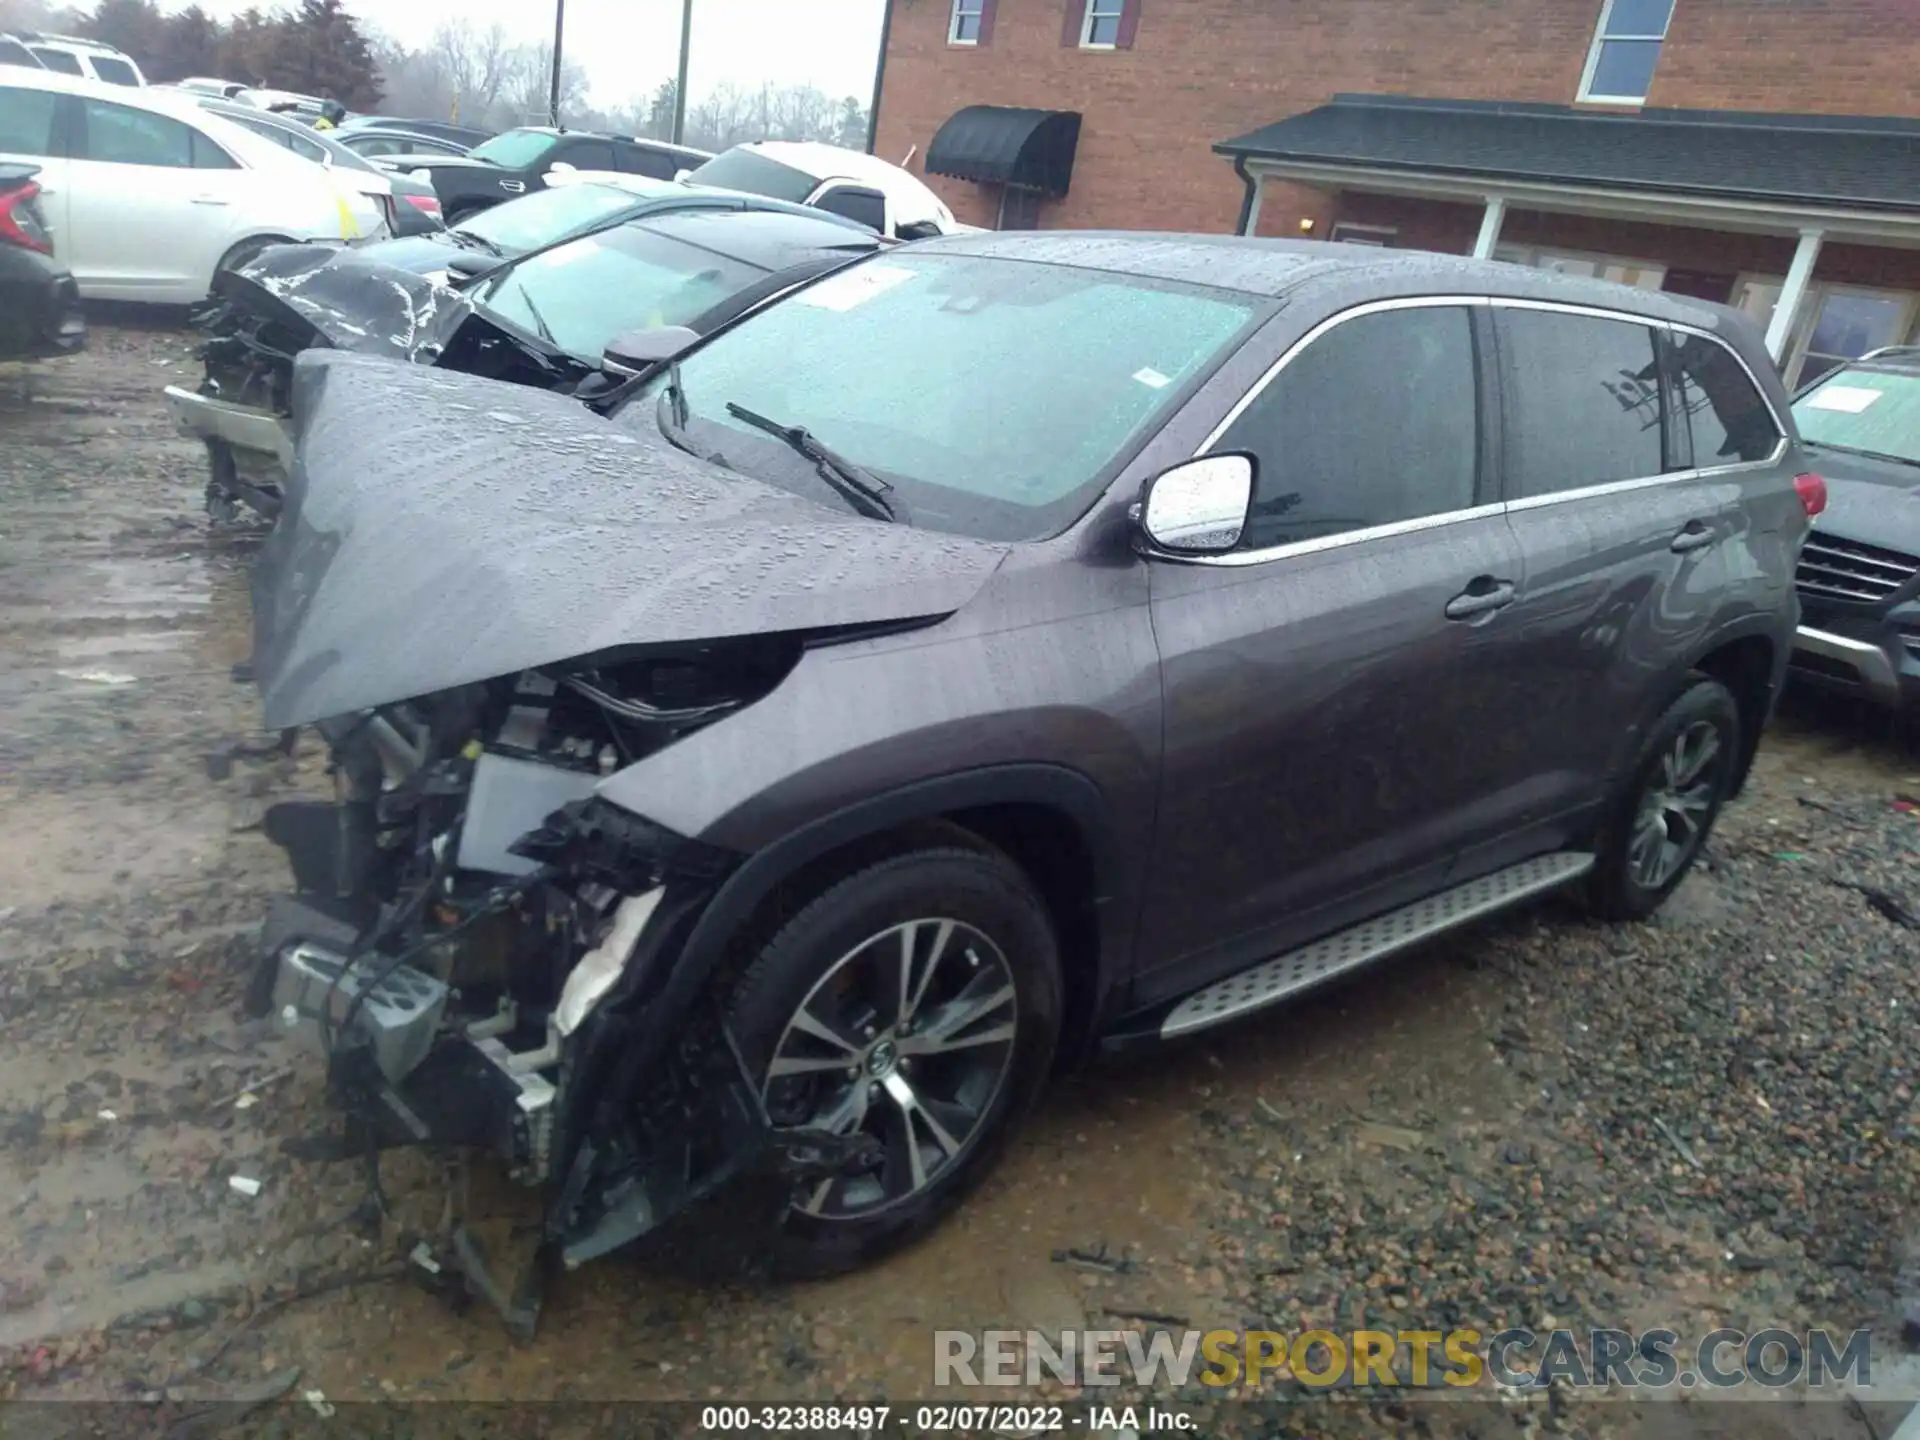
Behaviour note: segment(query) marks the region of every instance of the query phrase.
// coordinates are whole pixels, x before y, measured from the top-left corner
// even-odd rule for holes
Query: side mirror
[[[560,161],[554,163],[545,174],[545,178],[550,181],[576,173],[576,167],[568,162]]]
[[[1141,504],[1134,509],[1142,532],[1155,548],[1173,554],[1208,554],[1229,551],[1237,545],[1246,526],[1251,503],[1256,467],[1253,458],[1243,452],[1205,456],[1171,468],[1149,481]]]
[[[676,182],[687,182],[693,173],[692,169],[688,168],[681,168],[676,173],[674,178]]]
[[[445,269],[453,276],[463,279],[471,279],[496,269],[504,262],[500,257],[464,252],[448,258]]]
[[[654,366],[676,359],[701,338],[697,332],[683,326],[666,326],[631,332],[617,338],[606,346],[602,360],[608,368],[627,373],[639,373]]]
[[[939,224],[931,220],[924,220],[896,226],[896,238],[907,242],[938,237],[943,233]]]

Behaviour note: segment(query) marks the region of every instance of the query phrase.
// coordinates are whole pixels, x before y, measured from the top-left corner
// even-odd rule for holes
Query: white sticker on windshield
[[[1862,413],[1882,398],[1884,392],[1868,388],[1837,385],[1831,385],[1810,396],[1806,404],[1811,409],[1857,414]]]
[[[847,311],[914,277],[916,272],[906,268],[868,263],[832,276],[794,295],[794,303],[837,311]]]
[[[1142,384],[1157,390],[1165,387],[1171,383],[1170,377],[1150,367],[1144,367],[1140,370],[1135,372],[1131,378]]]

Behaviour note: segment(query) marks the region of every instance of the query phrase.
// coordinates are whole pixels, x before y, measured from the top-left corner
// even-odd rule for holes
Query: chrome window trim
[[[1154,549],[1153,558],[1176,563],[1238,568],[1424,530],[1515,510],[1529,510],[1665,484],[1762,470],[1779,464],[1788,446],[1787,431],[1777,406],[1743,356],[1720,336],[1695,326],[1598,306],[1516,297],[1463,294],[1438,294],[1368,301],[1323,319],[1296,340],[1260,375],[1193,452],[1193,460],[1208,455],[1230,429],[1296,357],[1336,326],[1369,315],[1401,310],[1454,307],[1526,309],[1638,324],[1653,330],[1690,335],[1712,342],[1732,356],[1766,407],[1780,437],[1768,458],[1711,467],[1698,467],[1588,486],[1519,500],[1506,500],[1303,541],[1214,555],[1180,555]]]

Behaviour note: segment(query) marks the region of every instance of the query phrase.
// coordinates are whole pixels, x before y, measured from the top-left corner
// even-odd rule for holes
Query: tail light
[[[421,211],[438,218],[442,216],[442,205],[437,195],[423,194],[408,194],[401,197],[416,208]]]
[[[18,188],[0,195],[0,244],[9,244],[47,255],[53,254],[52,237],[41,214],[37,200],[42,188],[34,181],[27,181]]]
[[[1809,519],[1816,517],[1826,510],[1828,499],[1827,484],[1819,474],[1810,472],[1797,475],[1794,481],[1794,488]]]

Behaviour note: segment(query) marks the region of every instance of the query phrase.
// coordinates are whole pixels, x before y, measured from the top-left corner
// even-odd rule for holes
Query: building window
[[[1501,246],[1496,248],[1494,259],[1566,275],[1598,279],[1648,290],[1660,290],[1666,277],[1666,268],[1660,264],[1604,255],[1518,246]]]
[[[1118,46],[1126,0],[1086,0],[1080,44],[1084,48],[1112,49]]]
[[[1391,247],[1397,235],[1395,228],[1341,222],[1333,226],[1330,236],[1331,242],[1362,245],[1376,247]]]
[[[950,24],[949,43],[955,45],[977,45],[982,42],[983,18],[987,0],[953,0]]]
[[[1642,104],[1647,97],[1662,44],[1666,36],[1675,0],[1605,0],[1578,94],[1580,101],[1626,104]]]
[[[1810,296],[1807,310],[1813,317],[1799,362],[1797,384],[1805,384],[1872,350],[1904,342],[1914,320],[1914,297],[1906,293],[1826,286],[1817,296]]]

